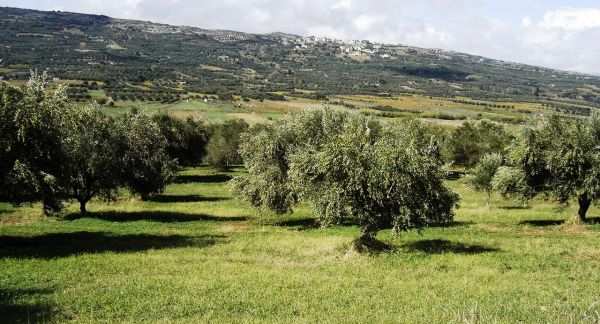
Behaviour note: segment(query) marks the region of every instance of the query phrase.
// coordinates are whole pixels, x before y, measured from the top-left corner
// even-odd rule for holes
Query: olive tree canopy
[[[167,154],[167,140],[162,134],[159,125],[147,114],[135,112],[121,115],[116,121],[117,127],[121,128],[121,136],[116,138],[116,142],[123,147],[118,150],[124,152],[119,161],[122,171],[119,175],[126,186],[133,194],[139,194],[142,200],[147,200],[150,196],[162,193],[171,180],[177,167],[176,162]]]
[[[446,137],[443,147],[443,154],[446,160],[465,167],[470,168],[477,164],[482,157],[489,153],[499,153],[503,151],[507,143],[510,143],[511,135],[505,131],[504,126],[483,120],[477,123],[467,122],[456,128]]]
[[[80,212],[85,213],[87,202],[95,196],[109,200],[115,197],[120,186],[127,186],[133,193],[140,194],[143,198],[162,192],[170,180],[176,165],[167,152],[167,140],[158,125],[146,114],[126,114],[116,119],[109,117],[93,104],[77,105],[69,102],[64,87],[58,85],[52,92],[45,76],[33,73],[29,82],[24,86],[16,87],[0,80],[0,199],[16,205],[41,201],[45,213],[58,213],[63,210],[65,201],[75,199],[80,203]],[[188,122],[191,128],[199,125]]]
[[[124,147],[117,140],[118,136],[122,133],[121,129],[117,128],[115,122],[107,116],[96,105],[70,106],[67,121],[62,130],[63,150],[66,156],[65,165],[66,171],[64,179],[67,198],[72,198],[78,200],[81,214],[86,213],[86,205],[93,197],[99,197],[107,201],[114,200],[118,194],[118,188],[123,182],[119,174],[123,167],[120,162],[121,157],[125,154]]]
[[[481,158],[481,159],[465,178],[464,182],[468,186],[477,191],[484,191],[487,196],[486,202],[489,208],[491,198],[493,191],[493,180],[498,170],[502,166],[503,160],[502,155],[498,153],[488,153]]]
[[[588,118],[582,119],[575,119],[554,115],[543,119],[524,129],[519,136],[509,148],[509,162],[512,167],[517,168],[520,172],[512,171],[516,178],[520,177],[525,179],[527,186],[514,186],[515,191],[528,190],[534,192],[545,192],[564,204],[568,203],[570,199],[575,198],[579,202],[578,218],[583,221],[592,202],[600,197],[600,115],[594,114]]]
[[[46,88],[47,84],[47,76],[33,73],[30,80],[25,86],[17,87],[0,80],[0,195],[7,201],[17,204],[42,201],[45,213],[56,213],[62,209],[61,196],[62,180],[65,173],[66,159],[62,145],[62,130],[65,120],[66,108],[68,104],[67,96],[63,87],[59,87],[54,91],[50,91]]]
[[[240,152],[250,174],[233,179],[233,188],[235,193],[255,206],[262,207],[281,213],[290,212],[298,201],[305,200],[313,203],[316,215],[323,225],[335,223],[346,217],[353,217],[358,221],[363,233],[363,239],[373,239],[379,230],[390,225],[397,231],[423,227],[429,224],[448,222],[453,219],[453,208],[459,196],[444,185],[440,159],[437,145],[424,126],[417,122],[389,125],[383,125],[368,117],[358,114],[325,109],[303,112],[289,117],[272,125],[254,129],[242,136]]]

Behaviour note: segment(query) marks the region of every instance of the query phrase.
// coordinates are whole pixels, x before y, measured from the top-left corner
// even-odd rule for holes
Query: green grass
[[[211,122],[216,123],[221,123],[233,119],[233,118],[220,111],[203,111],[203,115]]]
[[[392,251],[371,255],[357,254],[349,246],[360,230],[351,225],[322,229],[312,227],[310,207],[303,205],[292,215],[278,216],[259,212],[231,198],[226,182],[231,174],[217,174],[206,168],[184,170],[162,196],[146,203],[127,196],[111,206],[92,201],[90,217],[80,218],[71,213],[61,220],[39,217],[39,206],[16,208],[0,203],[0,321],[155,322],[428,322],[596,322],[600,320],[600,221],[598,208],[591,209],[592,225],[575,225],[561,222],[574,214],[574,207],[558,211],[553,203],[537,201],[529,210],[495,199],[487,210],[482,195],[472,192],[457,181],[449,182],[463,197],[454,225],[393,236],[389,231],[381,231],[379,238],[393,246]]]
[[[159,111],[166,111],[176,116],[184,118],[189,116],[194,117],[199,117],[203,116],[206,120],[212,123],[221,123],[234,118],[227,115],[226,113],[236,111],[229,108],[223,108],[217,107],[196,101],[183,101],[172,104],[166,104],[154,102],[130,101],[117,101],[113,107],[105,106],[104,109],[107,113],[113,114],[130,112],[129,111],[134,108],[147,113],[155,113]]]
[[[156,102],[131,101],[130,101],[124,101],[120,100],[116,101],[114,106],[107,106],[103,107],[107,113],[125,113],[130,112],[134,108],[144,112],[152,112],[162,110],[166,110],[169,105]]]
[[[171,106],[172,109],[176,110],[191,111],[195,110],[204,111],[212,111],[216,109],[216,108],[212,106],[199,101],[181,101]]]
[[[286,115],[279,113],[266,113],[262,114],[264,117],[270,120],[276,121],[282,119]]]
[[[301,98],[288,97],[288,101],[280,102],[266,100],[262,102],[256,100],[227,102],[213,101],[208,103],[198,100],[182,100],[173,104],[167,104],[156,102],[130,101],[116,101],[114,106],[104,106],[103,109],[110,114],[126,113],[135,108],[140,111],[152,114],[161,111],[166,111],[173,116],[184,118],[191,117],[212,124],[222,123],[234,119],[241,119],[252,125],[280,120],[287,112],[322,108],[326,106],[338,110],[348,110],[339,102],[354,105],[357,110],[376,116],[379,120],[391,121],[403,118],[417,118],[444,126],[456,127],[468,120],[476,120],[487,119],[505,124],[507,127],[524,122],[531,116],[531,112],[545,112],[539,104],[503,102],[501,103],[485,102],[489,104],[501,104],[507,106],[514,106],[516,109],[490,108],[453,102],[447,99],[415,95],[394,97],[356,96],[333,96],[333,101],[323,102]],[[102,91],[90,92],[98,100],[102,95]],[[385,112],[377,107],[386,107]]]
[[[259,123],[265,123],[271,120],[277,120],[283,118],[283,114],[275,112],[259,112],[254,111],[256,109],[233,107],[235,106],[225,103],[216,103],[208,104],[198,101],[192,100],[190,101],[181,101],[174,104],[165,104],[152,102],[130,101],[117,101],[114,106],[104,106],[103,108],[107,113],[112,114],[125,113],[130,111],[134,108],[150,114],[160,111],[165,111],[174,116],[182,118],[190,117],[203,120],[209,123],[222,123],[236,118],[244,120],[252,125]]]
[[[92,97],[94,100],[99,99],[106,98],[106,96],[103,90],[88,90],[88,92]]]

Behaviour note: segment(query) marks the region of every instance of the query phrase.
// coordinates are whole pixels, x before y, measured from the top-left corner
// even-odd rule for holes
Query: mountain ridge
[[[502,63],[541,68],[553,71],[593,77],[600,77],[598,74],[581,72],[555,68],[546,66],[536,65],[521,62],[489,57],[477,54],[442,48],[434,47],[421,47],[407,44],[386,42],[380,42],[367,39],[347,39],[314,35],[300,35],[287,32],[277,31],[265,33],[255,33],[226,29],[210,29],[198,26],[182,25],[176,25],[146,20],[132,19],[112,17],[104,15],[81,13],[60,10],[46,11],[13,7],[0,7],[0,10],[5,9],[12,9],[30,11],[41,13],[53,12],[66,14],[95,16],[123,22],[133,22],[174,27],[179,27],[199,30],[209,34],[213,32],[228,33],[259,36],[270,36],[281,37],[279,36],[291,37],[299,39],[304,38],[316,38],[327,39],[332,41],[349,42],[366,42],[388,46],[400,46],[424,50],[441,51],[461,55],[467,55],[500,62]]]
[[[4,45],[0,51],[5,66],[0,75],[7,79],[23,79],[31,68],[46,69],[53,76],[68,79],[107,81],[114,80],[122,85],[134,82],[156,81],[164,84],[167,89],[184,82],[184,90],[195,93],[227,93],[251,97],[259,92],[270,93],[303,89],[328,95],[341,93],[350,94],[416,93],[434,96],[461,96],[478,99],[558,102],[564,104],[600,107],[600,77],[592,75],[494,59],[450,50],[426,48],[361,40],[343,40],[325,37],[303,36],[279,32],[257,34],[226,30],[213,30],[187,26],[177,26],[159,23],[61,11],[42,11],[5,7],[0,9],[0,39]]]

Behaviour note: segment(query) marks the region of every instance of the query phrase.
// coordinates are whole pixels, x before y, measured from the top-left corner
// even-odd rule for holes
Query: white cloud
[[[600,9],[562,9],[560,10],[546,12],[543,19],[540,23],[539,26],[546,29],[550,29],[561,28],[567,30],[580,30],[598,27],[600,26]]]
[[[247,15],[245,17],[246,20],[254,21],[258,23],[266,23],[270,20],[271,16],[269,12],[267,11],[255,8],[255,9],[249,11]]]
[[[324,36],[339,39],[352,39],[352,37],[348,34],[342,30],[334,28],[330,26],[315,26],[311,27],[307,27],[307,35],[311,35]]]
[[[361,15],[353,19],[353,23],[356,28],[359,32],[364,32],[370,30],[377,20],[377,18],[373,16],[365,15]]]
[[[523,27],[530,27],[532,25],[532,21],[530,17],[525,17],[522,19],[522,23]]]
[[[352,1],[348,0],[342,0],[333,4],[330,8],[333,10],[343,9],[344,10],[350,10],[352,7]]]

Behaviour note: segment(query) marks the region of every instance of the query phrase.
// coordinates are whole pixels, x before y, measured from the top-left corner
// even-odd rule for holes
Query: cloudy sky
[[[449,49],[488,57],[587,73],[600,74],[600,0],[370,0],[149,0],[0,0],[0,6],[6,6],[47,10],[59,10],[109,15],[113,17],[146,20],[171,24],[194,26],[211,29],[227,29],[247,32],[266,33],[277,31],[303,35],[323,36],[346,39],[364,39],[389,43],[398,43],[416,46]]]

